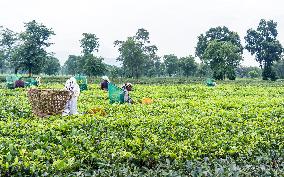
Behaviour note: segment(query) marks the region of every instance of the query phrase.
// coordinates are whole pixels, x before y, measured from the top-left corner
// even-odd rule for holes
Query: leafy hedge
[[[126,82],[130,82],[136,84],[148,84],[159,85],[157,84],[164,85],[185,84],[191,84],[196,83],[203,84],[206,82],[206,78],[200,77],[157,77],[151,78],[147,77],[143,77],[143,78],[136,79],[132,78],[110,78],[111,82],[113,82],[117,84],[121,84]],[[229,84],[231,83],[241,85],[256,85],[260,86],[264,85],[264,86],[268,85],[273,86],[280,86],[284,84],[284,80],[280,79],[276,81],[265,81],[258,79],[250,79],[236,78],[238,79],[234,81],[228,80],[221,81],[217,81],[217,84]],[[50,84],[63,84],[72,76],[41,76],[41,83],[49,85]],[[88,83],[89,84],[98,84],[102,81],[101,77],[87,77]],[[5,75],[0,75],[0,83],[4,84],[6,82]]]

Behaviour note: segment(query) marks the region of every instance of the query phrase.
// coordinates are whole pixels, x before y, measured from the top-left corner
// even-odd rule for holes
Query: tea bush
[[[246,84],[235,82],[221,83],[216,87],[208,87],[203,84],[135,85],[131,96],[136,103],[132,105],[126,104],[109,104],[108,96],[106,92],[99,90],[98,85],[90,85],[88,90],[81,93],[78,104],[81,115],[63,117],[59,115],[46,118],[33,117],[30,105],[28,101],[26,89],[0,89],[0,171],[3,176],[120,176],[280,176],[284,175],[284,106],[284,90],[281,84],[274,85],[269,83],[255,84]],[[88,114],[88,109],[99,108],[105,111],[107,115],[101,114]],[[139,102],[144,98],[152,98],[154,103],[145,105]],[[42,88],[63,88],[61,84],[43,85]]]

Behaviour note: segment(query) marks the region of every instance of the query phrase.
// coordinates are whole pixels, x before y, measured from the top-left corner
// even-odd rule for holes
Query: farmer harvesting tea
[[[77,101],[80,94],[80,89],[78,84],[77,83],[75,78],[73,77],[72,77],[66,81],[64,89],[70,92],[70,100],[68,100],[66,104],[65,109],[62,114],[63,116],[68,115],[78,114],[77,107]]]

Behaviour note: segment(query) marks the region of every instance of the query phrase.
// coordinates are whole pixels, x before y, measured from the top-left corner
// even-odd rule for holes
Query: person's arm
[[[127,90],[126,89],[122,90],[124,91],[124,102],[128,102],[129,98],[129,94]]]
[[[25,87],[25,83],[26,82],[22,81],[22,87]]]
[[[124,92],[125,92],[124,97],[124,102],[132,104],[134,103],[132,99],[130,98],[129,93],[126,89]]]
[[[14,88],[17,88],[18,83],[16,82],[18,81],[17,79],[14,83]]]
[[[106,82],[106,90],[108,90],[108,88],[109,82]]]
[[[134,104],[134,101],[129,97],[128,103],[133,104]]]

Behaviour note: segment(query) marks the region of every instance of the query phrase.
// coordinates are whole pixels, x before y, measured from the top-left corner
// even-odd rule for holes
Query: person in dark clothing
[[[101,82],[101,90],[103,90],[108,91],[108,87],[109,79],[107,76],[103,76],[103,78],[102,76],[103,82]]]
[[[24,88],[25,86],[25,82],[21,79],[23,78],[19,78],[19,79],[15,81],[15,88]]]

